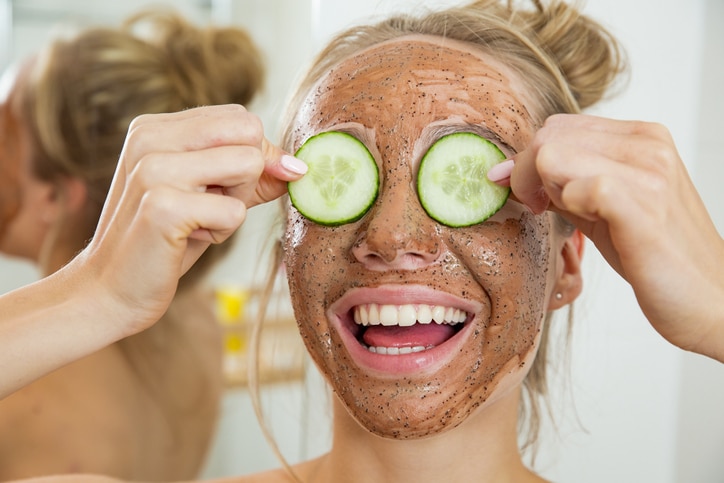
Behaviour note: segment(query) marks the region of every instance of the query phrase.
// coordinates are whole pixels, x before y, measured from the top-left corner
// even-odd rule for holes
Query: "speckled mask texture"
[[[333,228],[316,225],[291,208],[284,242],[285,260],[293,303],[300,330],[312,357],[351,415],[368,430],[384,437],[403,439],[425,437],[456,426],[501,394],[521,383],[535,354],[546,307],[547,288],[552,282],[550,217],[534,215],[512,201],[487,222],[464,228],[449,228],[430,219],[420,205],[415,186],[419,160],[437,139],[452,132],[469,131],[484,135],[509,155],[523,149],[533,134],[533,125],[514,75],[499,62],[460,43],[417,36],[381,43],[339,63],[309,93],[296,121],[294,135],[296,147],[316,133],[333,130],[349,132],[365,143],[380,167],[381,191],[374,205],[360,221]],[[468,315],[451,338],[423,351],[402,355],[372,354],[365,345],[365,329],[352,321],[355,308],[367,304],[418,307],[425,305],[451,307]],[[390,334],[406,346],[405,329]]]

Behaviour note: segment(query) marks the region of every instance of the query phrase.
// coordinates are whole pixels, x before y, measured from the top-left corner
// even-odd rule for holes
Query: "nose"
[[[442,250],[442,240],[440,234],[440,227],[425,213],[413,189],[391,189],[382,193],[376,204],[368,215],[368,224],[352,247],[352,255],[369,270],[381,271],[393,269],[404,270],[414,270],[436,262],[440,257]]]

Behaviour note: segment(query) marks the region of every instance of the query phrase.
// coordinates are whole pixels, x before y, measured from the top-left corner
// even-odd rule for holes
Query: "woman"
[[[335,392],[333,443],[329,453],[289,469],[225,481],[504,481],[531,482],[544,481],[522,463],[516,430],[524,380],[533,396],[541,392],[546,314],[575,300],[581,288],[582,233],[592,239],[615,268],[631,283],[651,324],[673,344],[724,361],[723,308],[724,281],[712,266],[724,264],[724,244],[706,213],[667,132],[659,126],[638,122],[622,122],[574,114],[599,100],[620,68],[614,44],[602,28],[561,3],[517,12],[497,2],[485,1],[423,17],[396,19],[342,34],[321,54],[290,107],[291,116],[283,146],[292,152],[318,134],[338,130],[363,142],[379,168],[379,195],[359,220],[332,227],[317,225],[290,206],[284,240],[284,258],[297,319],[309,351]],[[250,138],[241,129],[254,126],[245,111],[231,106],[141,119],[127,141],[121,174],[108,206],[115,207],[121,192],[142,214],[156,206],[181,218],[185,238],[216,239],[240,222],[237,210],[280,196],[290,175],[278,152],[267,152],[259,135]],[[473,133],[498,146],[509,160],[487,173],[490,179],[512,186],[513,198],[486,222],[454,229],[426,215],[416,185],[421,158],[443,137],[460,132]],[[225,160],[220,158],[213,173],[156,181],[147,153],[183,150],[194,131],[192,157],[208,155],[221,138],[238,152],[240,143],[247,144],[257,175],[240,176],[238,165],[226,182],[228,196],[212,200],[229,211],[205,220],[169,209],[161,194],[190,207],[199,187],[218,183]],[[127,241],[102,222],[98,240],[71,269],[80,270],[108,243]],[[197,255],[183,241],[162,251],[177,263]],[[431,326],[423,312],[444,307],[440,330]],[[152,196],[146,204],[133,182],[142,180]],[[232,117],[236,127],[211,136],[211,126],[228,126]],[[204,215],[211,216],[211,198],[203,192]],[[411,330],[399,322],[410,314],[414,317]],[[155,287],[155,302],[169,291]],[[676,215],[676,228],[660,212]],[[148,137],[163,132],[152,148]],[[689,256],[691,245],[704,251]],[[92,476],[74,481],[104,481]]]
[[[123,27],[87,29],[68,39],[58,39],[22,66],[2,111],[4,119],[3,165],[16,174],[17,204],[4,201],[0,248],[5,253],[35,261],[42,275],[51,275],[73,258],[93,235],[131,119],[143,113],[176,111],[205,104],[250,102],[263,83],[262,56],[245,32],[234,28],[197,27],[168,12],[147,12],[129,20]],[[123,340],[48,375],[0,402],[0,480],[66,472],[98,472],[131,479],[162,480],[195,477],[200,469],[215,428],[222,388],[220,331],[202,286],[203,276],[228,249],[229,243],[212,247],[179,282],[179,291],[158,325],[143,334]]]

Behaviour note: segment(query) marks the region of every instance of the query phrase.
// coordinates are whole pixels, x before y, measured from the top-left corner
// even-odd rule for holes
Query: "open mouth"
[[[355,336],[359,343],[372,353],[387,355],[402,355],[429,350],[447,341],[462,329],[469,316],[467,312],[457,308],[439,305],[413,304],[398,305],[369,303],[355,306],[351,309],[353,319],[357,328]]]

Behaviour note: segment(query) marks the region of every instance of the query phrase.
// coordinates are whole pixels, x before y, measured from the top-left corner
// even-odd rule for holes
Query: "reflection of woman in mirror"
[[[82,31],[72,38],[56,40],[21,68],[10,96],[1,108],[5,120],[2,165],[19,174],[13,188],[20,193],[19,207],[1,223],[0,251],[34,261],[43,276],[57,271],[79,252],[93,235],[131,119],[145,113],[174,111],[209,103],[248,103],[261,86],[263,76],[260,55],[244,31],[236,29],[199,28],[170,13],[143,14],[120,29],[99,28]],[[221,393],[220,336],[213,314],[200,289],[203,276],[230,245],[215,245],[181,281],[176,297],[162,321],[151,330],[108,347],[47,376],[0,402],[0,479],[66,472],[97,472],[135,479],[195,478],[204,459],[215,425]],[[152,37],[138,35],[142,28],[154,33]],[[10,213],[9,199],[1,211]]]
[[[291,153],[316,134],[334,131],[350,134],[366,145],[380,170],[379,195],[359,220],[333,227],[317,225],[290,207],[283,241],[284,259],[296,316],[308,350],[335,393],[332,448],[321,457],[282,470],[224,481],[313,482],[417,481],[536,482],[544,481],[523,463],[518,443],[519,410],[524,392],[534,401],[545,393],[546,331],[548,313],[571,303],[580,294],[583,235],[587,235],[633,287],[651,324],[674,345],[724,361],[723,308],[724,280],[714,266],[724,264],[724,244],[703,207],[666,130],[659,125],[603,119],[575,114],[599,101],[622,68],[615,41],[595,23],[564,4],[534,5],[530,11],[512,11],[498,1],[480,1],[468,7],[433,13],[420,18],[404,17],[343,33],[322,52],[290,105],[290,116],[282,146]],[[95,270],[108,246],[119,245],[133,263],[133,234],[141,230],[153,240],[159,273],[173,275],[172,267],[186,267],[206,243],[224,238],[242,219],[247,208],[283,195],[287,182],[305,169],[264,142],[258,122],[241,107],[221,106],[139,119],[131,130],[107,209],[133,228],[122,236],[102,216],[98,236],[67,273]],[[421,159],[438,140],[457,132],[472,132],[497,145],[510,160],[488,172],[489,179],[512,186],[513,196],[499,212],[482,223],[456,229],[434,220],[422,209],[416,181]],[[174,176],[159,180],[156,153],[176,152]],[[147,300],[161,303],[169,293],[168,285],[149,283]],[[191,158],[214,159],[206,173],[184,171]],[[157,305],[149,304],[143,324],[124,325],[129,333],[151,324]],[[142,223],[150,212],[170,215],[160,226]],[[141,292],[127,289],[120,278],[115,289],[143,301]],[[207,185],[222,185],[226,198],[199,190]],[[231,154],[245,158],[244,168],[230,160]],[[522,436],[534,441],[534,423]],[[91,476],[76,481],[103,481]]]

